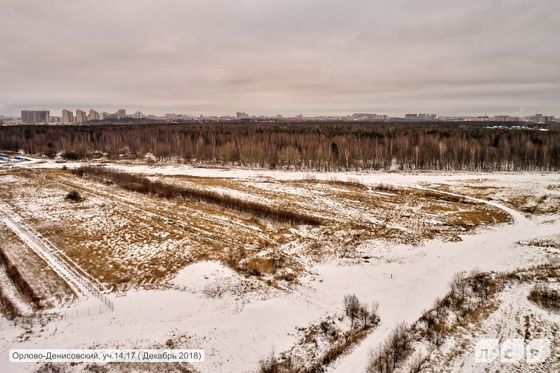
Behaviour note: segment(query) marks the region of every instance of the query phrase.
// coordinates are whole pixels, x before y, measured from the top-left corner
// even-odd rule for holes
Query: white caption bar
[[[196,349],[13,349],[9,351],[9,358],[10,362],[22,363],[43,362],[63,363],[74,362],[95,362],[99,363],[120,362],[173,362],[198,363],[204,361],[204,350]]]

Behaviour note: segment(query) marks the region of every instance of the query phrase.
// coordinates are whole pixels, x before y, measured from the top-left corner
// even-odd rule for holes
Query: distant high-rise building
[[[418,119],[418,115],[416,114],[406,114],[405,117],[405,119],[410,120],[416,120]]]
[[[122,119],[126,118],[126,110],[124,109],[119,109],[116,113],[117,120],[118,119]]]
[[[249,118],[249,115],[247,113],[241,112],[237,112],[236,115],[237,119],[245,119]]]
[[[355,113],[353,114],[352,115],[352,119],[355,120],[369,121],[378,120],[386,120],[387,116],[386,115],[382,115],[369,113]]]
[[[540,123],[544,123],[544,115],[542,114],[535,114],[535,122]]]
[[[76,111],[76,123],[82,123],[86,121],[87,121],[87,115],[85,111],[78,109]]]
[[[138,111],[131,115],[135,119],[141,119],[145,118],[145,116],[142,112]]]
[[[421,120],[435,120],[437,119],[437,115],[435,114],[422,113],[418,114],[418,119]]]
[[[353,113],[352,115],[352,119],[355,120],[371,120],[372,118],[372,114],[366,113]]]
[[[74,117],[73,112],[69,110],[63,109],[62,112],[62,117],[61,121],[64,123],[73,123],[74,121]]]
[[[48,123],[50,120],[50,112],[47,110],[25,110],[21,111],[21,119],[23,123]]]
[[[92,109],[90,109],[88,117],[88,120],[92,121],[93,120],[99,120],[100,118],[99,112],[96,111]]]

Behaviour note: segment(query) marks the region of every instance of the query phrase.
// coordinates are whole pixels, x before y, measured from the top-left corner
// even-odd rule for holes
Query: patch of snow
[[[171,280],[171,283],[182,289],[187,289],[195,291],[203,291],[211,286],[239,281],[239,275],[231,269],[216,261],[201,261],[189,265],[178,272],[174,279]]]

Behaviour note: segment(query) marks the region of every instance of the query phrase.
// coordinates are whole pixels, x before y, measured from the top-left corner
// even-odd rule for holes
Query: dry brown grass
[[[9,173],[19,179],[0,185],[0,197],[17,212],[75,260],[91,275],[111,288],[124,289],[132,286],[161,287],[186,265],[202,260],[217,260],[246,276],[254,276],[267,281],[295,282],[303,269],[298,254],[317,262],[333,256],[353,257],[356,247],[367,240],[377,239],[415,244],[427,239],[441,237],[448,240],[457,239],[457,234],[488,224],[506,221],[500,210],[436,192],[380,186],[371,187],[353,183],[310,180],[288,181],[264,181],[185,177],[159,177],[161,181],[181,189],[185,187],[205,189],[226,188],[256,196],[269,206],[296,211],[304,215],[318,216],[325,224],[301,230],[288,223],[268,220],[211,203],[171,198],[161,198],[154,194],[133,193],[117,186],[78,177],[62,170],[14,170]],[[74,190],[86,198],[81,204],[60,203],[68,192]],[[49,211],[49,220],[33,214],[33,204]],[[281,248],[289,244],[297,246],[297,255],[282,255]],[[144,257],[134,257],[130,253],[142,247],[149,247]],[[61,196],[51,201],[51,195]],[[431,223],[422,223],[427,218]]]
[[[16,268],[23,282],[28,285],[22,285],[28,287],[33,291],[27,291],[31,298],[34,298],[38,308],[49,308],[53,306],[57,303],[64,303],[75,298],[75,294],[65,281],[61,278],[51,269],[47,263],[34,252],[13,232],[4,224],[0,224],[0,238],[5,259]]]
[[[0,284],[0,314],[11,320],[19,316],[21,316],[20,312],[15,305],[11,300],[6,292],[4,288],[5,284]]]
[[[243,213],[247,213],[256,217],[294,224],[320,225],[323,222],[319,218],[289,209],[284,209],[252,201],[245,200],[208,190],[197,188],[180,187],[173,185],[151,180],[145,177],[124,172],[98,167],[84,166],[74,171],[75,175],[83,176],[87,176],[104,181],[108,180],[127,190],[160,197],[168,199],[185,199],[213,204],[228,209],[236,210]]]
[[[368,190],[371,188],[370,187],[363,183],[357,180],[353,180],[351,179],[343,181],[344,180],[331,179],[326,181],[328,184],[333,185],[342,186],[349,189],[358,190]]]
[[[90,204],[101,198],[105,206],[103,212],[108,226],[85,229],[84,222],[68,211],[62,216],[64,223],[53,224],[38,220],[34,222],[38,229],[59,247],[63,249],[89,273],[110,287],[120,289],[140,285],[147,287],[160,286],[187,264],[200,260],[224,260],[228,251],[224,248],[245,249],[249,257],[258,256],[262,249],[285,242],[287,229],[284,225],[263,225],[261,221],[213,205],[196,203],[177,203],[147,196],[137,196],[132,199],[129,192],[122,191],[110,185],[96,185],[62,172],[53,170],[39,175],[27,175],[32,183],[40,182],[45,186],[79,190],[83,195],[94,196],[81,205],[66,205],[64,210],[82,211],[88,214],[98,214]],[[166,251],[140,262],[133,258],[126,259],[128,247],[140,244],[144,241],[154,246],[172,241],[181,242],[180,250]],[[269,271],[248,261],[248,270],[234,262],[230,267],[244,274]],[[279,279],[292,280],[299,271],[296,266],[290,267],[294,272],[286,273],[280,270],[276,275]],[[131,236],[125,243],[124,236]],[[162,231],[166,237],[158,236]]]
[[[32,306],[36,310],[43,308],[43,298],[30,284],[28,280],[17,266],[13,264],[9,257],[6,254],[3,248],[0,248],[0,264],[4,267],[8,277],[24,300]]]
[[[251,275],[261,276],[265,274],[273,274],[277,271],[278,267],[270,258],[254,257],[244,262],[239,267],[242,271],[246,272]]]
[[[551,287],[547,285],[540,284],[535,286],[531,291],[528,297],[529,300],[537,304],[546,310],[550,310],[556,312],[560,312],[560,290]]]
[[[556,195],[541,195],[537,196],[533,195],[520,195],[508,198],[507,199],[507,203],[517,210],[527,214],[552,214],[560,212],[560,196]]]
[[[526,206],[529,200],[530,196],[526,195],[518,195],[508,199],[509,204],[513,206],[516,210],[523,210]]]
[[[471,230],[481,225],[485,225],[501,223],[506,223],[511,221],[511,216],[508,214],[500,210],[494,211],[478,210],[472,211],[460,211],[453,214],[450,219],[450,224],[461,227],[467,230]]]
[[[432,202],[428,202],[430,203],[427,203],[422,206],[422,210],[428,213],[432,214],[436,214],[452,212],[458,211],[459,207],[458,205],[454,204],[445,204]]]

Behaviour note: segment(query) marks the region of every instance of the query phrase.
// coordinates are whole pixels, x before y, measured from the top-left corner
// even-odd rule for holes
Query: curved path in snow
[[[465,195],[435,189],[419,186],[414,188],[432,192],[442,194],[458,197],[475,202],[485,204],[489,206],[503,210],[511,216],[516,224],[534,224],[521,213],[498,202],[481,199]]]
[[[370,351],[383,343],[394,327],[402,321],[409,323],[416,321],[438,296],[444,295],[447,291],[447,284],[455,273],[461,270],[477,269],[477,258],[482,263],[490,256],[494,257],[488,263],[490,268],[481,268],[485,270],[493,270],[491,262],[500,263],[500,252],[504,253],[504,260],[516,260],[509,255],[505,251],[520,240],[560,232],[553,224],[543,225],[526,218],[522,213],[496,202],[420,186],[414,188],[460,197],[500,209],[511,215],[513,219],[513,223],[492,228],[488,231],[465,237],[465,241],[456,244],[450,243],[446,253],[435,255],[428,255],[415,263],[406,263],[412,273],[403,283],[396,285],[403,288],[399,291],[395,290],[396,295],[399,299],[389,312],[383,312],[384,303],[380,301],[381,319],[381,325],[366,338],[352,351],[335,362],[328,371],[337,373],[354,372],[365,372],[369,358]],[[456,251],[451,248],[463,246],[465,250]],[[441,284],[445,284],[443,291],[432,291],[438,288],[442,288]],[[425,269],[420,272],[418,266],[426,265]],[[438,264],[430,263],[430,258]]]

